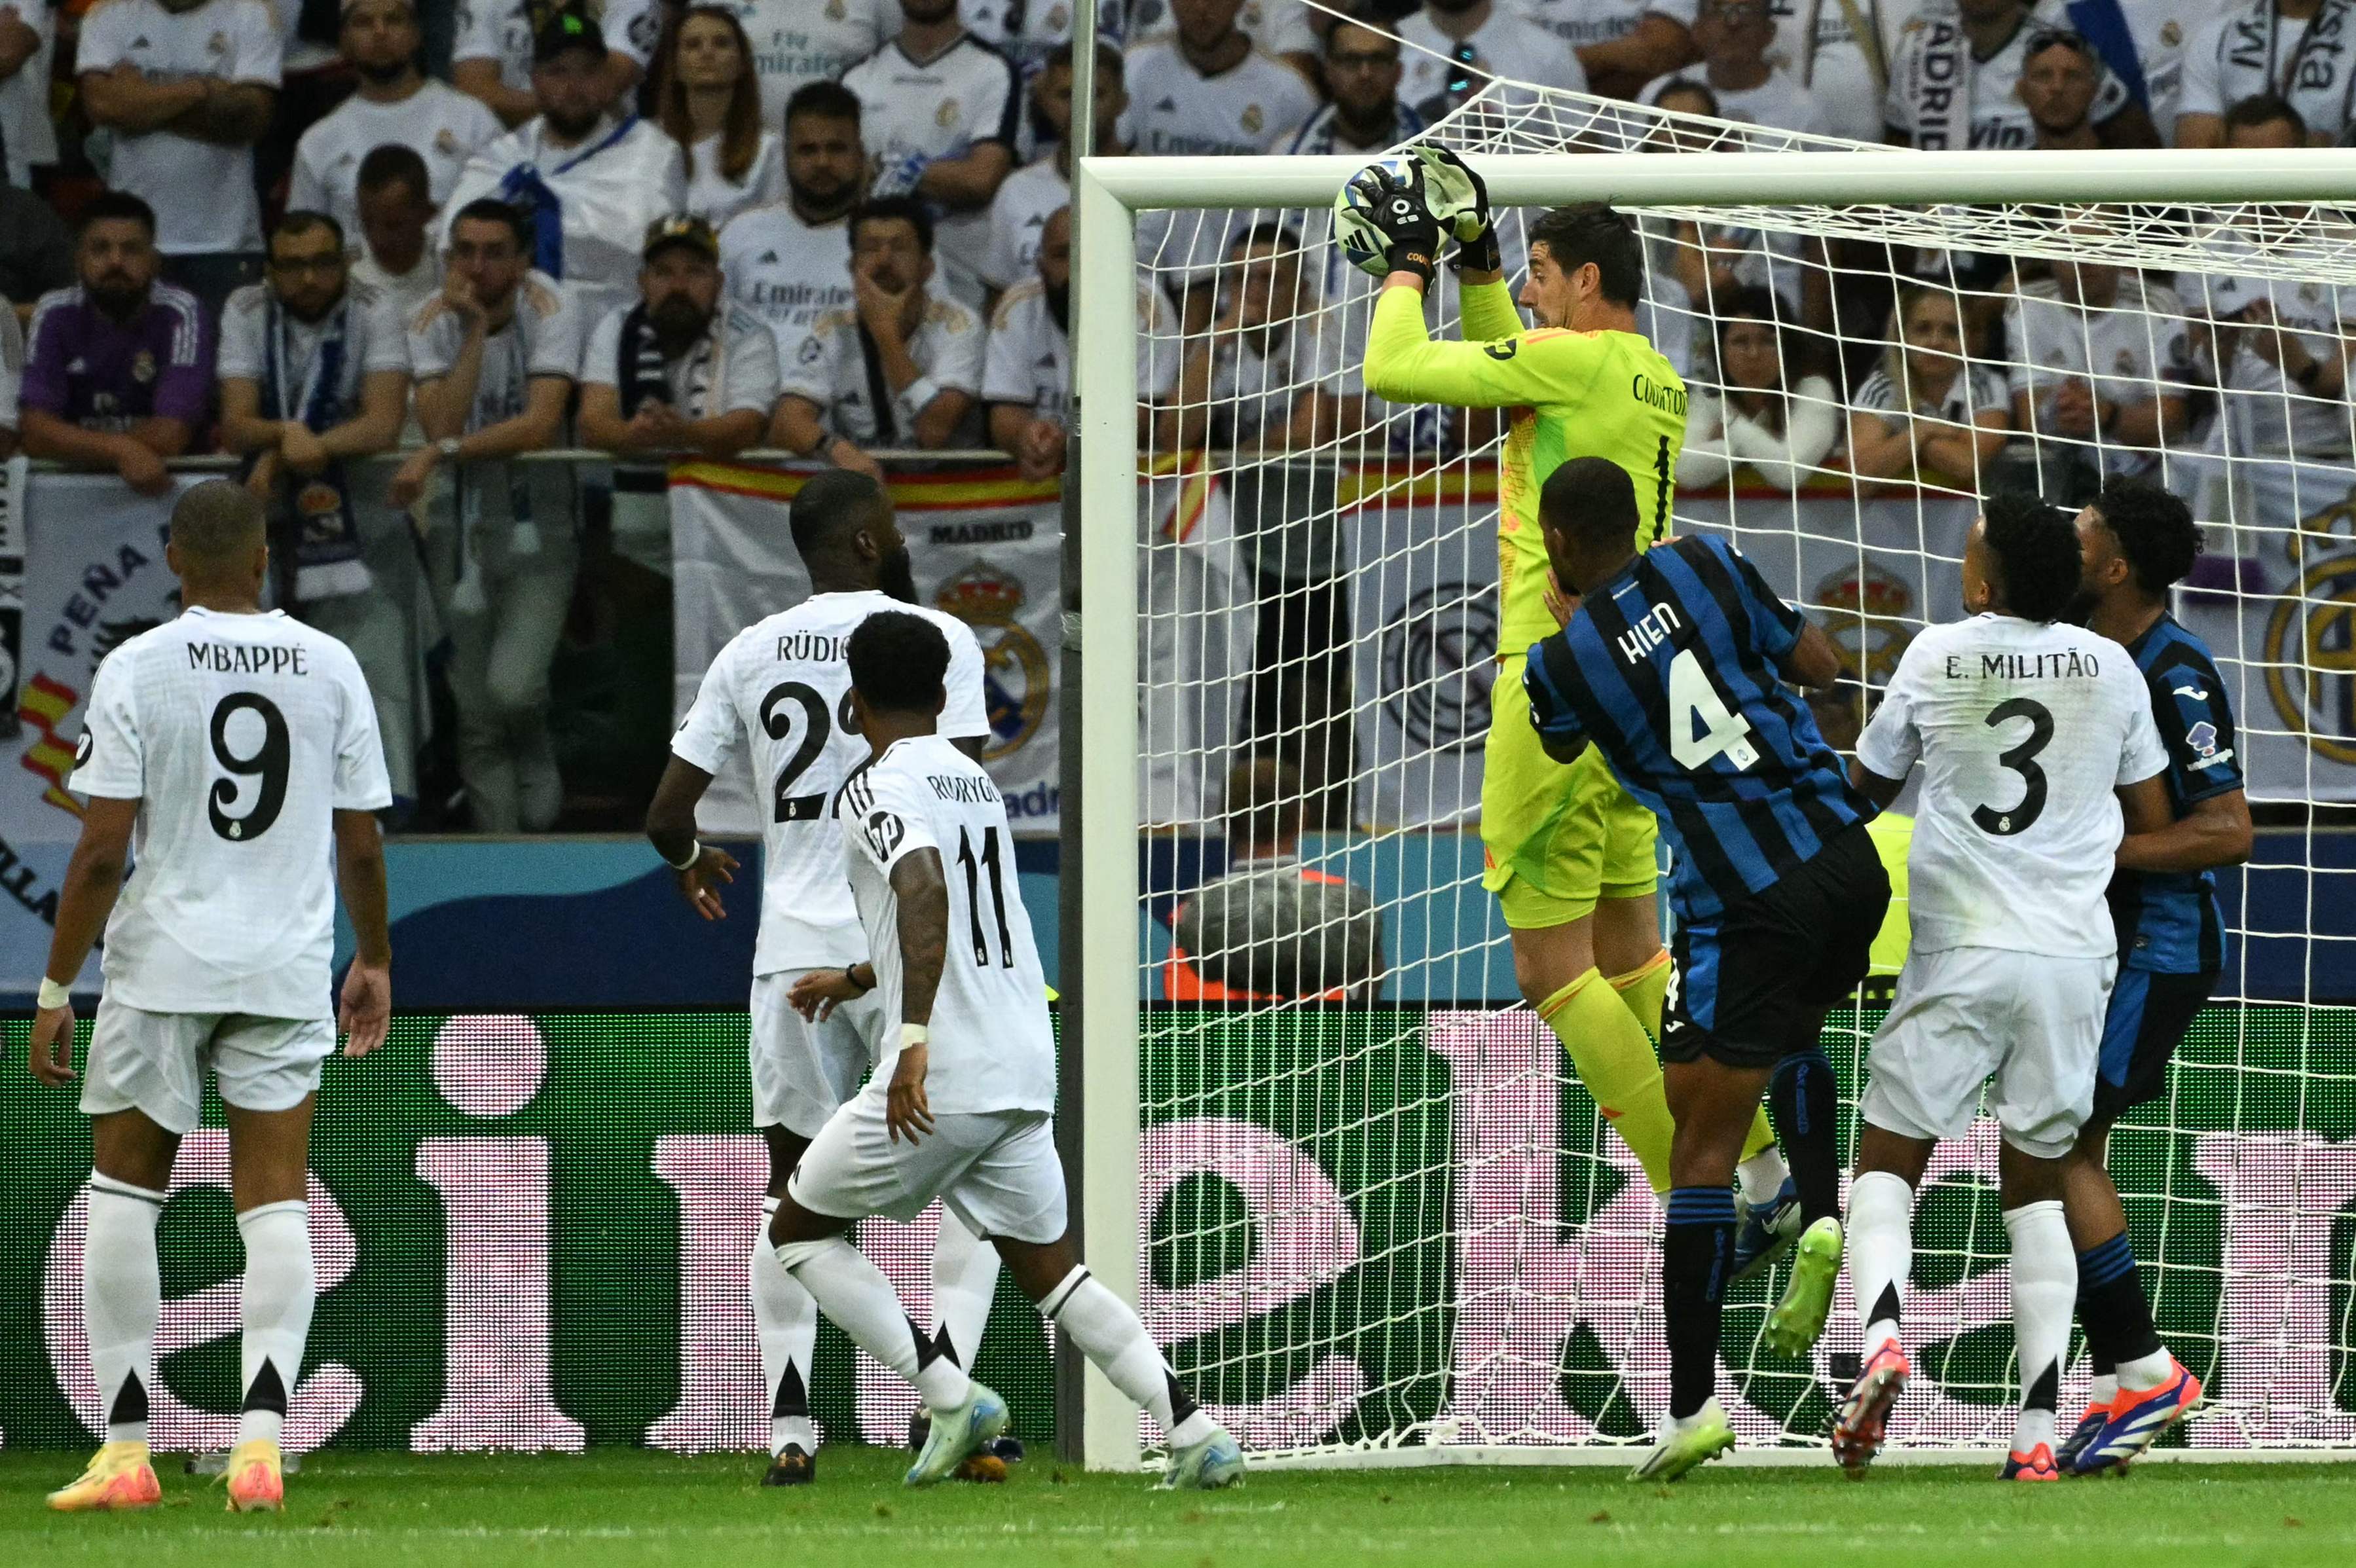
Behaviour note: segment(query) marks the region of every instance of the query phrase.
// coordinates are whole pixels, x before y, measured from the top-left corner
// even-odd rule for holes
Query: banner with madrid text
[[[1018,835],[1050,837],[1057,830],[1058,733],[1054,686],[1060,639],[1060,505],[1056,482],[1023,480],[1012,468],[947,468],[934,472],[894,472],[889,487],[921,598],[968,623],[981,645],[991,734],[983,752]],[[669,488],[673,549],[675,714],[683,718],[713,656],[743,628],[808,598],[810,581],[790,537],[787,507],[812,470],[698,461],[673,466]],[[740,766],[736,777],[717,779],[699,811],[706,833],[754,836],[763,827],[752,780]]]
[[[161,496],[140,497],[113,475],[31,474],[9,500],[19,503],[25,562],[17,615],[16,666],[10,706],[15,733],[0,735],[0,991],[32,991],[41,978],[55,916],[59,882],[80,827],[81,805],[64,788],[92,677],[100,660],[119,643],[179,613],[177,586],[163,559],[170,509],[179,491],[207,476],[182,476]],[[82,979],[95,985],[97,959],[93,955]]]

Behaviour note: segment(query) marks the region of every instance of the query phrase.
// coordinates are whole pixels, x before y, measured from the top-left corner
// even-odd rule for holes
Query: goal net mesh
[[[1668,1374],[1656,1276],[1660,1206],[1515,987],[1505,926],[1482,880],[1481,783],[1497,646],[1497,416],[1368,400],[1359,375],[1376,284],[1340,261],[1326,209],[1139,213],[1140,490],[1143,1310],[1181,1371],[1252,1452],[1313,1456],[1454,1445],[1572,1449],[1640,1439],[1665,1409]],[[1976,494],[2014,484],[2074,507],[2108,474],[2149,474],[2193,502],[2207,551],[2175,610],[2214,649],[2240,723],[2239,756],[2258,808],[2356,798],[2356,470],[2338,335],[2355,312],[2356,230],[2342,213],[2308,208],[1999,206],[1655,208],[1637,211],[1650,258],[1643,324],[1692,393],[1673,528],[1730,532],[1772,584],[1835,637],[1849,678],[1816,712],[1845,751],[1916,630],[1961,614],[1958,566]],[[2112,1156],[2163,1337],[2215,1396],[2169,1443],[2211,1447],[2356,1445],[2351,1253],[2356,1231],[2356,965],[2344,903],[2356,859],[2308,827],[2265,833],[2247,878],[2227,877],[2228,966],[2163,1095],[2117,1129]],[[1893,1426],[1901,1446],[2000,1447],[2009,1436],[2015,1371],[1992,1122],[1940,1152],[1922,1192],[1907,1330],[1919,1370]],[[1560,151],[1847,150],[1856,144],[1494,82],[1428,133],[1478,162]],[[1760,1341],[1783,1269],[1731,1288],[1720,1395],[1748,1444],[1815,1444],[1854,1365],[1860,1328],[1847,1286],[1813,1358],[1783,1359]],[[1869,989],[1827,1026],[1848,1150],[1878,995]],[[1525,213],[1501,217],[1510,281],[1519,286]],[[1428,319],[1453,335],[1455,290],[1444,272]],[[2081,1347],[2062,1397],[2067,1421],[2088,1377]],[[1256,864],[1295,835],[1300,866]]]

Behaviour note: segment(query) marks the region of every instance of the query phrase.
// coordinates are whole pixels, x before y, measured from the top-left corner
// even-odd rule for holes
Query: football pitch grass
[[[315,1455],[291,1481],[284,1516],[230,1516],[217,1483],[182,1475],[177,1457],[160,1466],[166,1500],[155,1511],[120,1516],[57,1516],[42,1507],[42,1493],[77,1472],[78,1456],[19,1452],[1,1455],[0,1562],[177,1568],[179,1564],[560,1563],[567,1567],[722,1561],[919,1568],[926,1563],[1205,1568],[1392,1563],[1437,1568],[1497,1563],[1783,1565],[1825,1568],[1847,1561],[1929,1568],[1951,1564],[2188,1563],[2259,1567],[2356,1563],[2356,1465],[2151,1463],[2126,1478],[2006,1487],[1975,1466],[1890,1466],[1853,1486],[1831,1467],[1709,1467],[1673,1488],[1629,1485],[1616,1467],[1260,1471],[1241,1488],[1215,1494],[1154,1494],[1141,1477],[1089,1475],[1039,1456],[1017,1467],[1009,1485],[908,1492],[898,1484],[905,1456],[838,1446],[822,1456],[819,1485],[805,1490],[763,1490],[753,1456],[681,1457],[609,1448],[579,1456],[430,1456],[356,1453]]]

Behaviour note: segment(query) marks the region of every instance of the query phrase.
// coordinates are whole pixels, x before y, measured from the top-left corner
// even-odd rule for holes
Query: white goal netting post
[[[1077,845],[1085,880],[1085,1217],[1090,1265],[1133,1300],[1205,1403],[1261,1457],[1352,1462],[1603,1456],[1650,1431],[1667,1397],[1655,1273],[1658,1205],[1515,989],[1503,925],[1480,881],[1480,760],[1496,643],[1496,420],[1367,400],[1356,380],[1375,286],[1330,254],[1330,201],[1359,158],[1091,159],[1075,180],[1086,759]],[[1517,210],[1604,197],[1640,217],[1651,255],[1644,323],[1694,393],[1674,528],[1730,530],[1773,583],[1836,636],[1853,678],[1818,717],[1844,750],[1915,630],[1961,613],[1956,568],[1977,493],[2008,483],[2075,505],[2108,473],[2149,472],[2193,500],[2209,554],[2176,606],[2215,651],[2233,698],[2254,803],[2356,801],[2356,426],[2345,392],[2282,369],[2336,352],[2356,291],[2356,225],[2322,203],[2356,187],[2356,155],[1903,154],[1497,85],[1430,133],[1476,160],[1501,212],[1509,274],[1523,265]],[[2344,850],[2311,827],[2264,836],[2246,899],[2229,899],[2227,970],[2165,1096],[2121,1125],[2113,1154],[2163,1336],[2210,1382],[2216,1404],[2171,1440],[2209,1450],[2356,1449],[2350,1203],[2356,1200],[2356,1033]],[[2002,1446],[2014,1380],[1992,1123],[1941,1154],[1922,1193],[1908,1330],[1920,1370],[1893,1431],[1900,1448],[1933,1454]],[[1859,1334],[1846,1291],[1813,1359],[1784,1360],[1757,1342],[1781,1274],[1732,1293],[1720,1392],[1749,1446],[1817,1443]],[[1240,892],[1210,917],[1191,906],[1249,835],[1298,829],[1305,865],[1363,893],[1261,901],[1311,931],[1270,973]],[[1144,1442],[1132,1407],[1091,1372],[1084,1410],[1090,1465],[1134,1466]],[[1868,996],[1827,1029],[1851,1121],[1863,1044],[1879,1015]],[[1442,283],[1429,319],[1452,333],[1453,290]]]

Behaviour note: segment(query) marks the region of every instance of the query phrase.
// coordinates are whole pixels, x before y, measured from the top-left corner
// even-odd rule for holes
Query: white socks
[[[944,1206],[932,1262],[933,1306],[938,1335],[947,1339],[947,1353],[970,1374],[994,1296],[1001,1262],[994,1246],[974,1235]]]
[[[83,1301],[86,1330],[107,1442],[146,1441],[154,1347],[160,1310],[160,1276],[155,1241],[157,1224],[166,1195],[93,1173],[89,1183],[88,1219],[83,1262]]]
[[[1866,1324],[1861,1351],[1869,1358],[1885,1342],[1900,1342],[1900,1310],[1902,1293],[1911,1276],[1912,1189],[1893,1173],[1876,1171],[1857,1175],[1850,1186],[1846,1237],[1847,1253],[1857,1307]]]
[[[236,1222],[247,1253],[241,1301],[241,1381],[245,1390],[237,1441],[280,1440],[289,1397],[298,1380],[316,1294],[305,1200],[293,1200],[261,1206],[238,1215]]]
[[[1173,1449],[1200,1441],[1215,1426],[1179,1385],[1135,1312],[1080,1265],[1038,1303],[1041,1313],[1066,1335],[1117,1388],[1146,1409],[1163,1430]]]
[[[2045,1200],[2003,1211],[2011,1243],[2011,1285],[2022,1401],[2013,1447],[2023,1454],[2054,1440],[2060,1374],[2066,1356],[2077,1288],[2077,1263],[2060,1200]]]
[[[887,1277],[841,1235],[813,1242],[788,1243],[776,1248],[777,1260],[815,1300],[818,1307],[858,1345],[916,1385],[927,1408],[938,1410],[959,1406],[969,1397],[971,1379],[948,1357],[932,1355],[926,1337],[906,1314]]]
[[[1789,1168],[1779,1147],[1771,1144],[1757,1154],[1740,1162],[1737,1172],[1740,1189],[1744,1201],[1754,1208],[1762,1208],[1775,1200],[1789,1175]]]
[[[750,1260],[750,1295],[766,1392],[771,1399],[770,1451],[774,1457],[791,1443],[814,1455],[818,1446],[809,1411],[808,1384],[816,1339],[818,1309],[814,1299],[780,1262],[766,1232],[780,1202],[776,1197],[764,1198],[761,1232],[756,1235]]]
[[[2143,1392],[2158,1387],[2167,1380],[2173,1367],[2173,1357],[2164,1347],[2143,1357],[2119,1361],[2115,1368],[2113,1394],[2118,1391]]]

